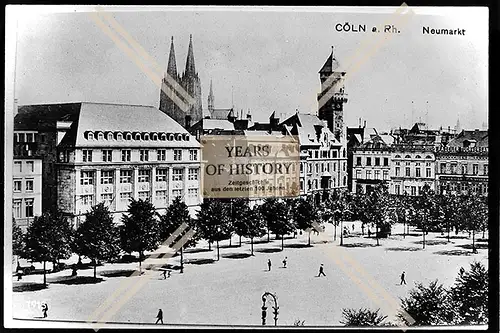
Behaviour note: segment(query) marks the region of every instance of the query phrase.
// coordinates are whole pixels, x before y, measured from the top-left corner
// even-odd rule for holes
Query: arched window
[[[428,156],[427,154],[426,159],[432,159],[432,158],[429,154]]]
[[[184,140],[187,141],[189,141],[189,134],[185,134],[184,136]]]
[[[397,155],[396,154],[395,159],[399,159],[402,157],[399,155]]]
[[[104,133],[100,132],[98,132],[98,140],[103,140],[104,138]]]
[[[410,155],[406,155],[405,158],[410,159],[412,157]]]
[[[169,135],[168,133],[168,139],[169,141],[173,141],[174,139],[174,134],[170,133]]]
[[[130,133],[126,133],[125,138],[127,140],[132,140],[132,134]]]
[[[181,141],[182,139],[182,134],[177,134],[175,139],[177,140],[175,141]]]
[[[87,137],[88,140],[94,140],[94,134],[92,132],[88,132]]]
[[[346,156],[346,153],[344,148],[343,150],[343,158],[347,157]]]
[[[416,159],[420,159],[422,157],[420,155],[416,155],[415,157]]]
[[[144,139],[145,141],[149,140],[149,134],[147,133],[144,134]]]
[[[155,133],[152,134],[152,139],[153,141],[157,141],[158,139],[158,135]]]
[[[117,136],[117,140],[121,140],[119,141],[123,140],[123,136],[122,133],[117,133],[116,138]]]
[[[135,140],[141,140],[141,136],[140,133],[136,133],[135,136]]]
[[[108,133],[107,138],[107,140],[113,140],[113,133],[109,132],[111,133]]]
[[[160,139],[161,137],[161,141],[166,141],[166,134],[164,133],[162,133]]]

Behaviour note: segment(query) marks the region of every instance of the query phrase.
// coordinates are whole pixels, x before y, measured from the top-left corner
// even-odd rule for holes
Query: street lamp
[[[220,226],[218,226],[217,229],[217,237],[216,241],[217,245],[217,258],[218,262],[220,260],[219,245],[219,237],[221,230]]]
[[[262,308],[262,326],[266,325],[266,318],[267,314],[266,299],[267,296],[271,296],[273,298],[274,302],[273,310],[275,327],[276,326],[277,326],[278,315],[279,311],[279,307],[277,303],[277,300],[276,295],[269,292],[265,292],[262,296],[262,300],[263,304],[261,310]]]

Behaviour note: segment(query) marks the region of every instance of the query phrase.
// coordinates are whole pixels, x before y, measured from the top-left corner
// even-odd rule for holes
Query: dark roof
[[[224,120],[228,120],[228,117],[230,113],[233,109],[231,108],[225,108],[223,109],[213,109],[212,113],[211,111],[210,114],[210,118],[213,119]]]
[[[467,141],[476,140],[476,147],[488,147],[488,130],[464,130],[454,138],[449,141],[448,146],[451,147],[463,147],[464,141],[469,140]]]
[[[337,60],[335,58],[333,54],[333,49],[332,52],[319,72],[320,73],[327,73],[327,74],[331,73],[335,70],[339,68],[339,64]]]
[[[27,105],[19,106],[18,111],[14,119],[14,130],[41,130],[41,131],[55,127],[50,124],[52,124],[63,118],[68,121],[78,121],[78,116],[82,103],[63,103],[61,104],[49,104]]]

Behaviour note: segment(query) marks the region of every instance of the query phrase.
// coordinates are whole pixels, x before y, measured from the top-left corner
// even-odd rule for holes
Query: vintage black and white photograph
[[[157,328],[370,327],[488,328],[489,260],[488,187],[488,7],[414,7],[404,4],[394,7],[86,6],[6,6],[5,193],[5,321],[7,327]]]

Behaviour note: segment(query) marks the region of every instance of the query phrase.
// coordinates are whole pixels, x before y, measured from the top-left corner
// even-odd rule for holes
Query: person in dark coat
[[[326,277],[326,273],[325,275],[324,270],[323,264],[321,264],[319,270],[318,278],[319,277],[322,275]]]
[[[162,325],[163,323],[163,313],[161,309],[159,309],[157,316],[156,315],[157,321],[154,323],[157,324],[160,320]]]
[[[272,270],[271,269],[271,264],[272,266],[271,261],[269,258],[267,263],[268,265],[268,271]]]
[[[48,305],[46,303],[42,303],[41,309],[42,309],[43,318],[46,318],[47,317]]]
[[[287,266],[286,267],[287,263],[287,257],[285,257],[283,261],[283,267],[286,268]]]
[[[405,276],[405,272],[403,271],[401,275],[401,280],[400,285],[402,285],[404,283],[406,286]]]

